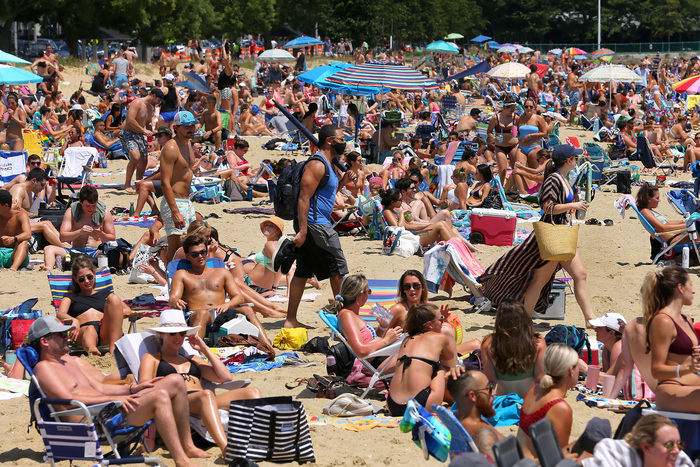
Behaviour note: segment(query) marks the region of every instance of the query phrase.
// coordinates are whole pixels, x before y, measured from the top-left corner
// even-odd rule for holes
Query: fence
[[[700,41],[685,41],[681,42],[650,42],[628,43],[611,43],[601,42],[601,48],[608,48],[618,53],[642,54],[669,53],[683,53],[696,52],[700,51]],[[597,43],[577,44],[530,44],[526,43],[522,44],[537,50],[546,51],[556,48],[560,48],[577,47],[589,53],[598,49]]]

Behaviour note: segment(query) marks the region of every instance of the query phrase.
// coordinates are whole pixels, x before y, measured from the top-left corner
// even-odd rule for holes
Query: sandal
[[[595,218],[589,218],[591,219],[586,220],[585,224],[588,225],[601,225],[601,222]]]
[[[610,226],[614,225],[614,222],[610,219],[605,219],[603,222],[605,226]]]

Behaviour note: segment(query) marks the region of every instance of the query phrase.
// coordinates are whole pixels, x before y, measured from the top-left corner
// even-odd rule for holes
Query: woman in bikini
[[[564,455],[568,454],[566,450],[571,432],[573,415],[571,407],[564,399],[569,388],[577,384],[579,374],[578,365],[578,355],[576,351],[564,344],[556,343],[548,346],[543,356],[543,371],[544,375],[538,384],[531,387],[527,392],[524,398],[521,411],[517,438],[526,456],[533,459],[537,457],[530,435],[530,427],[535,423],[545,417],[550,419],[557,436]]]
[[[6,142],[12,151],[22,151],[24,148],[24,142],[22,130],[27,126],[26,114],[22,108],[18,107],[18,99],[16,93],[10,93],[6,95],[7,107],[7,111],[2,121],[5,121],[6,135]]]
[[[246,281],[252,289],[263,295],[274,294],[283,272],[274,270],[272,264],[272,257],[278,242],[283,235],[284,223],[279,217],[273,216],[261,222],[260,227],[261,231],[266,238],[265,246],[255,255],[254,261],[248,260],[243,261],[247,279]]]
[[[219,413],[220,409],[228,411],[231,400],[259,399],[262,395],[258,388],[250,387],[232,390],[217,394],[212,390],[202,388],[202,379],[218,383],[230,382],[233,376],[222,362],[196,333],[200,326],[191,327],[186,324],[182,310],[166,310],[161,313],[159,326],[146,330],[155,335],[160,345],[160,353],[145,353],[142,358],[139,373],[139,381],[145,381],[174,374],[180,374],[185,382],[190,412],[201,416],[204,425],[221,451],[222,456],[226,454],[227,439]],[[186,357],[180,351],[186,339],[191,347],[206,358],[196,355]]]
[[[679,243],[688,243],[692,241],[687,235],[678,233],[677,230],[682,230],[686,229],[686,222],[682,220],[669,220],[663,215],[657,211],[660,201],[660,193],[659,189],[645,182],[640,188],[636,197],[636,205],[639,211],[644,217],[666,242],[675,241],[678,235],[685,235]]]
[[[688,119],[686,116],[680,116],[676,121],[676,123],[669,129],[668,134],[668,138],[670,143],[677,143],[686,148],[690,145],[693,145],[693,141],[689,134],[686,131]]]
[[[123,303],[118,296],[107,288],[95,291],[95,267],[90,258],[84,255],[79,255],[73,260],[71,290],[64,295],[56,315],[60,321],[70,321],[75,328],[70,334],[70,339],[80,345],[91,355],[101,355],[97,348],[99,344],[109,345],[109,352],[114,352],[114,343],[122,336],[122,324],[124,316],[130,314],[130,308]]]
[[[403,416],[409,399],[414,398],[417,402],[432,412],[432,404],[439,404],[443,402],[446,382],[445,369],[458,364],[454,340],[447,337],[441,331],[444,316],[436,305],[426,303],[411,307],[406,317],[405,331],[409,334],[403,342],[396,360],[396,368],[387,399],[387,405],[392,416]]]
[[[443,206],[449,210],[462,209],[462,210],[467,209],[467,203],[470,196],[468,196],[469,188],[467,181],[468,179],[468,175],[466,169],[462,167],[455,169],[451,177],[454,185],[446,185],[443,189]],[[480,188],[483,190],[483,183]]]
[[[516,159],[526,164],[526,158],[518,159],[518,139],[517,134],[518,116],[514,113],[516,104],[514,98],[509,95],[504,98],[502,111],[498,112],[491,118],[487,132],[488,138],[488,142],[495,146],[495,157],[498,169],[498,173],[503,183],[505,183],[507,169],[515,165]]]
[[[692,306],[694,291],[691,277],[685,269],[679,266],[667,266],[661,270],[647,274],[641,288],[648,349],[651,353],[651,375],[659,380],[656,392],[656,403],[659,410],[700,413],[700,359],[700,345],[691,320],[682,313],[683,306]]]
[[[521,161],[524,157],[527,162],[528,167],[537,167],[537,152],[541,149],[542,139],[547,135],[546,128],[546,123],[543,117],[535,113],[535,102],[531,99],[526,99],[523,106],[524,112],[519,118],[518,123],[519,145],[519,158]]]

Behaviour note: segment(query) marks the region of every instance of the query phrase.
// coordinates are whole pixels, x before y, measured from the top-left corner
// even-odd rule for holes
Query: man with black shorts
[[[341,246],[338,234],[332,227],[331,216],[338,188],[346,185],[354,176],[353,171],[347,171],[339,180],[331,164],[333,159],[343,154],[346,146],[342,130],[335,125],[325,125],[320,129],[318,138],[319,150],[317,154],[323,157],[324,161],[310,160],[306,165],[302,176],[294,228],[297,233],[292,242],[297,248],[297,267],[290,285],[287,319],[284,324],[284,328],[306,327],[296,319],[298,308],[307,280],[315,275],[319,281],[330,277],[333,296],[339,293],[343,277],[349,271]],[[327,172],[329,176],[327,182],[321,186],[321,182]]]
[[[135,170],[136,172],[136,179],[141,180],[147,165],[147,151],[145,138],[152,135],[150,128],[155,107],[160,105],[164,99],[164,95],[161,89],[153,88],[147,97],[135,99],[129,106],[127,116],[119,135],[122,146],[124,150],[128,155],[130,159],[126,169],[126,176],[124,186],[124,190],[130,193],[135,193],[135,191],[131,186],[131,180]]]

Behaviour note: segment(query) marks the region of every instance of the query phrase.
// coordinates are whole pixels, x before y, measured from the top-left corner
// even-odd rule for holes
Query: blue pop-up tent
[[[479,43],[492,39],[491,37],[482,35],[480,35],[470,40],[473,42],[479,42]]]

